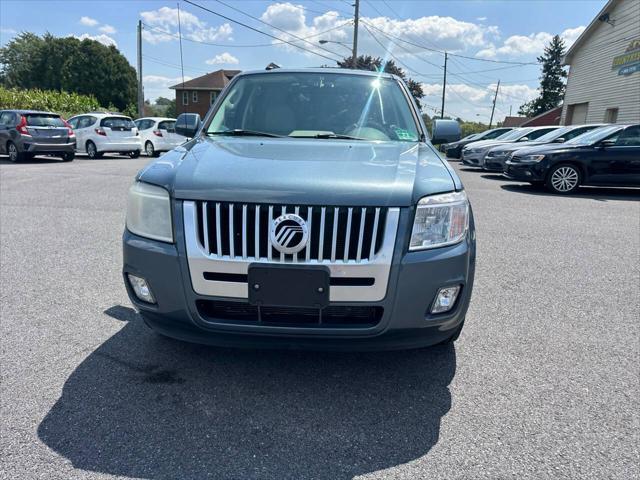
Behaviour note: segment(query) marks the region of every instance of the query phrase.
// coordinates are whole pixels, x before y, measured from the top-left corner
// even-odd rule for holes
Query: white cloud
[[[486,15],[481,17],[477,17],[476,20],[482,22],[486,21],[487,19]]]
[[[205,63],[209,65],[228,64],[235,65],[239,64],[239,60],[228,52],[221,53],[223,54],[216,55],[212,58],[205,61]]]
[[[140,15],[143,21],[148,25],[169,32],[169,34],[150,28],[143,29],[143,38],[148,42],[154,44],[168,41],[177,40],[178,28],[178,9],[164,6],[157,10],[141,12]],[[231,24],[225,23],[217,27],[211,27],[205,22],[199,19],[196,15],[184,10],[180,10],[180,21],[183,37],[197,41],[210,41],[231,40],[233,31]]]
[[[543,53],[544,48],[553,39],[553,34],[545,32],[539,32],[528,35],[514,35],[509,37],[504,41],[502,46],[498,47],[492,44],[476,53],[476,57],[483,58],[510,57],[537,56]],[[570,47],[584,30],[585,26],[578,26],[578,27],[566,29],[560,35],[564,40],[566,49]]]
[[[399,19],[383,17],[363,17],[360,29],[360,51],[384,57],[384,50],[367,31],[367,28],[389,50],[396,56],[403,57],[415,53],[427,53],[424,49],[399,41],[392,37],[400,37],[412,43],[440,50],[460,51],[475,47],[484,47],[499,34],[496,26],[486,26],[458,20],[451,17],[430,16],[413,19]],[[351,43],[352,29],[350,22],[340,17],[339,12],[331,11],[309,19],[301,6],[287,2],[269,5],[261,17],[262,20],[290,33],[291,37],[274,29],[275,35],[324,54],[319,45],[313,46],[296,40],[292,35],[303,38],[312,37],[309,41],[315,44],[316,38]],[[338,45],[328,44],[323,47],[339,56],[348,55],[347,51]],[[336,29],[319,36],[320,33],[336,27]],[[288,50],[294,49],[288,45],[281,45]]]
[[[171,99],[175,98],[175,92],[168,87],[178,84],[182,81],[182,77],[169,77],[158,75],[143,75],[143,83],[146,99],[154,100],[160,96]],[[183,80],[187,81],[193,78],[189,76],[185,76]]]
[[[18,32],[14,29],[12,28],[0,28],[0,33],[10,35],[16,34]]]
[[[107,24],[103,24],[98,30],[103,33],[108,34],[114,34],[118,31],[112,26]]]
[[[490,83],[485,86],[479,85],[471,85],[460,83],[447,84],[445,110],[445,115],[458,116],[469,121],[481,121],[488,122],[490,116],[493,99],[496,87],[496,83]],[[536,97],[538,93],[536,89],[524,84],[511,84],[507,85],[501,84],[499,91],[494,119],[502,119],[508,112],[506,105],[512,105],[517,109],[523,103]],[[442,91],[442,84],[436,83],[423,83],[422,87],[425,95],[421,102],[426,106],[426,111],[430,114],[440,110],[440,106]]]
[[[93,27],[99,24],[100,23],[96,20],[90,17],[86,16],[82,16],[79,21],[81,25]]]
[[[80,35],[71,35],[81,40],[88,39],[97,41],[107,46],[113,46],[117,47],[117,42],[111,37],[105,34],[91,35],[87,33],[84,33]]]

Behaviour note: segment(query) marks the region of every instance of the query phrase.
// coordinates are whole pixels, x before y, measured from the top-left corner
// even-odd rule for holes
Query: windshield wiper
[[[211,132],[207,132],[207,135],[217,135],[240,136],[254,136],[277,137],[281,139],[282,135],[272,134],[274,133],[256,131],[252,130],[238,129],[234,129],[230,130],[218,131]]]
[[[312,135],[295,135],[290,137],[295,138],[307,138],[328,139],[337,139],[360,140],[366,140],[362,138],[347,135],[332,133],[320,133]]]

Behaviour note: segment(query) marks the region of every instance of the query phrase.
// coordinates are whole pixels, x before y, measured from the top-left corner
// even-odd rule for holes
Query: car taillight
[[[16,126],[16,130],[21,134],[30,136],[30,134],[27,128],[27,121],[25,116],[21,116],[21,118],[20,123]]]
[[[104,129],[100,128],[96,128],[95,131],[95,133],[102,136],[106,136],[107,135]]]
[[[155,130],[154,129],[153,134],[159,137],[163,137],[163,135],[161,131],[159,130]]]
[[[61,118],[61,119],[68,130],[68,138],[75,137],[75,134],[71,126],[65,119]]]

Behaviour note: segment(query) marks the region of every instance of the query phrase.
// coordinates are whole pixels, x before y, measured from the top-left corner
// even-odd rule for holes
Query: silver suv
[[[471,296],[475,262],[475,231],[470,205],[459,178],[432,146],[418,110],[404,82],[390,74],[336,69],[278,70],[243,73],[233,79],[200,125],[178,117],[175,131],[192,139],[141,170],[129,192],[126,226],[123,238],[124,257],[123,276],[130,298],[148,325],[164,334],[185,340],[221,345],[347,349],[409,348],[454,341],[460,334]],[[456,135],[431,139],[436,142],[454,141],[460,133],[456,123]],[[434,126],[434,138],[441,128],[452,127],[447,122]]]

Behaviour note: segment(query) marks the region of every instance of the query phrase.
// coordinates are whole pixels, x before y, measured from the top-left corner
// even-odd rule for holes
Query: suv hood
[[[478,141],[474,141],[468,144],[467,144],[465,148],[470,149],[483,148],[487,148],[511,143],[513,142],[508,142],[497,140],[482,140]]]
[[[227,137],[214,139],[198,138],[166,154],[139,173],[138,180],[160,185],[169,190],[175,198],[184,199],[258,203],[372,206],[410,206],[421,196],[450,191],[461,188],[456,176],[430,145],[405,142],[377,142],[336,140],[239,138]]]

